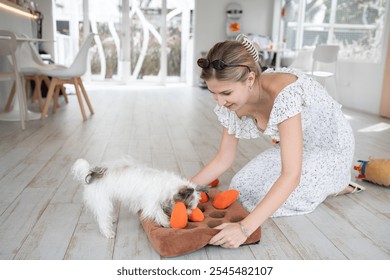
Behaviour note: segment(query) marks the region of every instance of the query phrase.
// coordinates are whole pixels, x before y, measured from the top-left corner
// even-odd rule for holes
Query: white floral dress
[[[318,82],[295,69],[284,68],[277,71],[269,69],[263,73],[277,72],[294,74],[298,79],[283,89],[275,99],[264,134],[279,142],[278,124],[295,115],[301,113],[303,133],[303,158],[301,179],[300,183],[282,206],[274,213],[272,217],[296,215],[310,213],[330,195],[335,194],[347,187],[351,177],[351,172],[354,150],[354,138],[352,130],[341,110],[341,105],[334,100]],[[230,188],[237,189],[240,193],[239,199],[243,206],[251,212],[267,193],[281,173],[281,161],[279,144],[275,144],[274,146],[266,150],[253,159],[236,174],[232,180]],[[228,128],[228,134],[234,134],[238,138],[251,139],[260,137],[262,133],[258,128],[253,118],[244,116],[240,118],[233,112],[222,106],[217,105],[214,110],[223,126]]]

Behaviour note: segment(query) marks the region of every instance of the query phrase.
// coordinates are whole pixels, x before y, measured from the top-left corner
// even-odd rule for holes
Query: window
[[[166,43],[162,38],[163,0],[133,0],[129,1],[117,0],[108,1],[102,0],[88,1],[88,9],[83,8],[83,0],[74,0],[68,1],[56,0],[57,43],[57,62],[69,65],[76,54],[83,37],[83,12],[88,13],[91,31],[96,34],[94,46],[90,50],[90,68],[92,80],[126,80],[158,81],[162,75],[168,76],[168,81],[185,81],[187,52],[191,43],[191,14],[194,4],[194,0],[166,0]],[[161,50],[163,43],[167,52],[166,74],[161,71]],[[120,53],[126,51],[125,44],[123,37],[125,30],[129,30],[130,38],[127,42],[129,46],[127,54]],[[128,12],[129,21],[126,27],[121,18],[126,15],[125,11]],[[124,56],[130,55],[129,63],[125,64]],[[125,3],[130,6],[124,8]],[[124,67],[127,71],[121,71]]]
[[[388,4],[388,0],[285,0],[283,12],[284,26],[284,38],[287,48],[294,49],[313,47],[318,44],[337,44],[341,46],[339,58],[343,59],[348,59],[356,61],[378,62],[381,58],[381,54],[386,10]]]

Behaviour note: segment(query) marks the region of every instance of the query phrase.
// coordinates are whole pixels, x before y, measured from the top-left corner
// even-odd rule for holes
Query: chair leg
[[[76,78],[78,79],[80,86],[81,89],[85,100],[86,100],[86,102],[91,114],[94,114],[94,112],[90,101],[84,86],[82,81],[80,77]]]
[[[15,95],[16,89],[16,82],[14,81],[9,95],[8,98],[5,108],[5,111],[10,111],[11,106]]]
[[[29,82],[34,78],[31,76],[26,76],[24,77],[25,85],[26,98],[28,101],[30,90]]]
[[[68,104],[69,103],[68,98],[65,87],[62,85],[60,91],[64,97],[66,104]]]
[[[41,113],[43,108],[42,97],[41,88],[42,80],[40,77],[40,75],[35,75],[31,78],[33,78],[35,84],[33,93],[31,99],[33,103],[36,100],[38,100],[38,102]]]
[[[60,107],[58,99],[59,99],[59,94],[60,90],[63,85],[57,85],[55,89],[55,91],[53,97],[54,102],[52,110],[52,113],[55,113],[56,112],[58,107]]]
[[[42,119],[45,119],[46,117],[47,112],[49,108],[51,100],[53,96],[56,86],[59,82],[59,80],[58,79],[53,77],[51,82],[50,85],[47,95],[44,108],[43,109],[41,115],[42,113]]]
[[[82,115],[84,121],[88,120],[87,119],[84,107],[82,98],[80,92],[79,84],[78,82],[78,78],[74,78],[72,79],[75,87],[77,97],[79,102],[80,108]]]
[[[44,82],[47,88],[47,93],[48,93],[51,83],[51,81],[48,76],[44,75],[40,75],[39,77],[41,81],[42,84],[42,80]],[[39,97],[41,101],[40,101],[42,104],[42,93]],[[42,108],[41,111],[42,113]],[[43,109],[43,106],[42,107]]]
[[[42,75],[40,77],[41,81],[42,79],[43,81],[47,87],[49,89],[51,82],[48,76]]]
[[[35,75],[36,85],[33,96],[34,98],[38,99],[38,102],[41,113],[43,109],[43,105],[42,96],[41,87],[43,79],[43,76],[41,75]],[[46,86],[49,88],[49,85]]]

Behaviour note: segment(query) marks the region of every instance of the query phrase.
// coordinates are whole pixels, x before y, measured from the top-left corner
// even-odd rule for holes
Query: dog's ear
[[[184,201],[194,193],[194,188],[186,187],[184,187],[180,189],[176,195],[175,193],[174,200],[177,201]]]
[[[195,190],[199,192],[204,192],[208,193],[210,189],[210,187],[208,186],[204,186],[198,185]]]

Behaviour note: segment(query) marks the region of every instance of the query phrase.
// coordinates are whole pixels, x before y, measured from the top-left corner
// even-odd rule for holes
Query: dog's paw
[[[162,227],[169,228],[170,227],[170,223],[169,222],[165,222],[161,224]]]
[[[166,215],[166,217],[156,220],[157,223],[163,227],[168,228],[170,227],[170,221],[168,217]]]
[[[115,237],[115,232],[111,230],[104,230],[106,231],[101,230],[102,235],[106,237],[107,238],[111,239]]]

